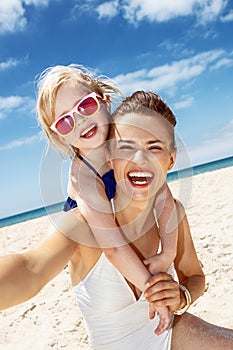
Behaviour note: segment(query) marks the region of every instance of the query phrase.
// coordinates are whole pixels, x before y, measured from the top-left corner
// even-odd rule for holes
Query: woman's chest
[[[121,226],[122,231],[127,240],[131,246],[136,252],[141,259],[149,257],[156,254],[158,249],[160,238],[157,225],[155,219],[154,214],[146,216],[138,217],[136,219],[128,220],[128,223]]]
[[[74,292],[77,301],[80,307],[85,307],[85,309],[94,309],[96,313],[106,314],[114,312],[118,312],[138,302],[132,290],[125,279],[119,272],[107,259],[102,253],[95,265],[81,282],[74,287]],[[141,295],[140,301],[142,299]]]

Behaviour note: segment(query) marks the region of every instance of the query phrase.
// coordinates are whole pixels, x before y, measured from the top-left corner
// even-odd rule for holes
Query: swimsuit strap
[[[94,174],[100,178],[102,181],[102,177],[101,176],[93,166],[84,158],[79,154],[76,154],[79,159],[91,170],[92,170]]]
[[[111,169],[106,173],[102,176],[101,176],[91,164],[79,154],[75,155],[88,167],[89,167],[92,172],[101,179],[105,187],[105,191],[108,198],[111,204],[113,212],[115,217],[114,199],[116,190],[116,183],[113,169]],[[76,201],[69,197],[68,197],[64,205],[63,209],[65,212],[77,207],[77,205]]]
[[[96,169],[84,158],[79,154],[77,154],[77,156],[93,173],[101,179],[104,184],[105,188],[105,191],[109,200],[111,201],[115,196],[116,188],[116,183],[113,169],[111,169],[106,173],[102,176],[98,173]],[[113,206],[112,202],[111,203]]]

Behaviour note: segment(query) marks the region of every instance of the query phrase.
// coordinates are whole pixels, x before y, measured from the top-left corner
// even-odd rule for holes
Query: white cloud
[[[23,0],[23,2],[27,5],[42,6],[47,6],[51,0]]]
[[[17,66],[19,63],[19,61],[15,59],[9,58],[8,60],[4,62],[0,62],[0,71],[2,71],[10,68],[13,67]]]
[[[97,13],[99,14],[99,18],[108,18],[110,19],[114,17],[118,14],[118,2],[117,0],[115,1],[105,2],[99,5],[96,9]]]
[[[9,113],[14,110],[15,115],[18,112],[22,111],[31,112],[35,105],[35,101],[29,98],[30,97],[12,96],[4,97],[0,96],[0,119],[2,119],[6,118]]]
[[[179,109],[183,109],[188,107],[192,105],[194,100],[195,99],[191,96],[188,96],[186,97],[182,100],[178,102],[177,101],[174,105],[174,109],[178,110]]]
[[[223,50],[212,50],[195,55],[189,58],[183,59],[179,61],[173,61],[172,63],[160,66],[154,67],[150,69],[145,69],[116,76],[114,79],[124,94],[128,94],[138,89],[160,91],[166,89],[167,94],[169,89],[173,89],[177,88],[179,84],[189,82],[200,75],[219,59],[226,54]]]
[[[144,19],[147,19],[152,22],[152,21],[163,22],[179,16],[182,16],[191,14],[193,6],[196,1],[194,0],[180,0],[176,1],[168,0],[161,1],[147,0],[125,0],[124,3],[125,3],[124,7],[125,17],[128,21],[132,23],[136,23]]]
[[[150,21],[163,22],[182,16],[196,16],[199,23],[204,23],[212,21],[216,19],[221,13],[227,4],[227,0],[165,0],[161,1],[147,0],[125,0],[123,5],[124,15],[125,19],[134,24],[146,19]]]
[[[173,56],[178,57],[176,58],[182,57],[186,57],[190,56],[194,54],[194,51],[192,47],[191,49],[186,47],[184,42],[175,42],[172,40],[166,40],[161,43],[161,44],[157,45],[163,49],[165,48],[168,52],[172,52]]]
[[[199,164],[205,162],[212,161],[210,160],[225,158],[233,155],[233,119],[231,119],[229,123],[221,129],[215,135],[211,135],[204,140],[200,142],[199,141],[197,146],[190,149],[190,154],[193,164]]]
[[[1,97],[0,95],[0,110],[12,110],[14,108],[18,108],[19,106],[23,104],[23,98],[19,96]]]
[[[232,118],[228,123],[223,129],[224,133],[230,136],[233,136],[233,120]],[[232,138],[232,149],[233,147],[233,137]],[[233,149],[232,152],[233,154]]]
[[[220,17],[220,21],[223,22],[228,22],[233,21],[233,10],[231,10],[227,15],[223,16]]]
[[[204,1],[200,0],[199,2],[200,10],[195,14],[200,16],[200,22],[204,24],[215,20],[219,17],[225,7],[227,3],[227,0],[208,0]]]
[[[215,63],[217,64],[214,64],[211,68],[212,70],[216,70],[222,67],[231,67],[233,64],[233,59],[229,58],[222,58]]]
[[[25,145],[29,145],[37,142],[41,140],[42,138],[42,132],[40,131],[35,135],[28,137],[24,137],[17,140],[12,141],[7,144],[0,146],[0,151],[10,150],[21,147]]]
[[[24,29],[27,24],[27,20],[25,12],[25,9],[27,5],[41,6],[47,5],[51,0],[2,0],[0,3],[0,33],[20,31]]]
[[[4,119],[5,118],[5,114],[0,111],[0,120]]]
[[[138,25],[140,21],[146,20],[152,22],[165,22],[180,17],[184,17],[191,16],[195,18],[198,24],[205,24],[209,22],[214,21],[220,17],[229,0],[165,0],[161,1],[155,0],[114,0],[106,1],[97,6],[95,0],[76,0],[76,4],[72,10],[72,17],[76,18],[79,15],[84,12],[89,13],[93,13],[93,11],[97,11],[100,19],[105,18],[110,19],[121,13],[125,20],[134,25]]]

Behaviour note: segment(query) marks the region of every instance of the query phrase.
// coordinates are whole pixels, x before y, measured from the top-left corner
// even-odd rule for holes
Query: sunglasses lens
[[[63,135],[66,135],[70,133],[74,128],[74,120],[70,115],[66,115],[56,123],[56,128],[59,133]]]
[[[86,117],[93,115],[98,109],[99,106],[98,105],[96,100],[92,97],[88,97],[82,101],[79,105],[78,108],[78,112],[82,115]]]

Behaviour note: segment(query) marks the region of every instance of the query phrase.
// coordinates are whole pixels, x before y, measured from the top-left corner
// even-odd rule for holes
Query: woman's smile
[[[140,170],[135,170],[128,172],[127,177],[132,186],[138,188],[144,188],[149,186],[152,181],[154,177],[154,175],[152,172]]]

